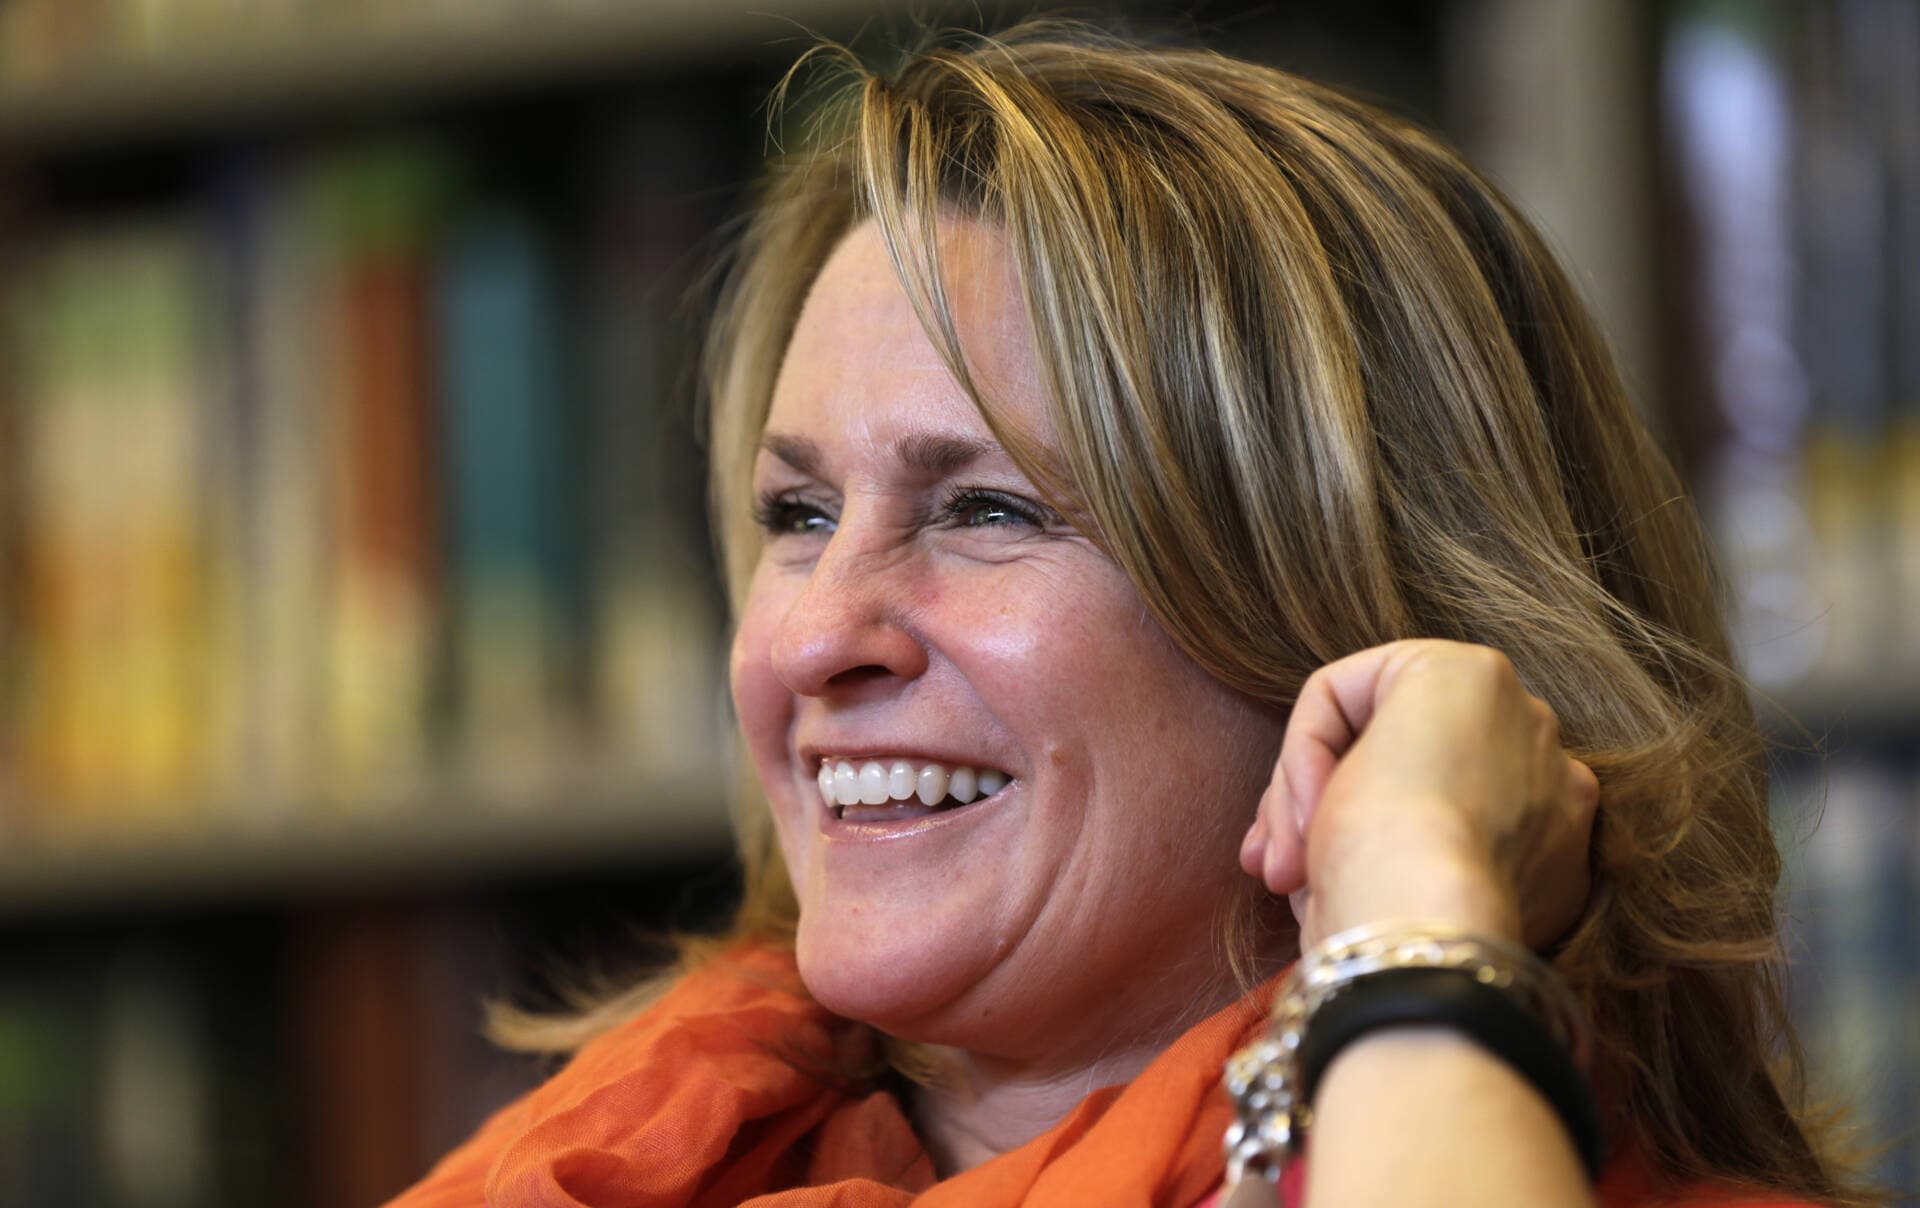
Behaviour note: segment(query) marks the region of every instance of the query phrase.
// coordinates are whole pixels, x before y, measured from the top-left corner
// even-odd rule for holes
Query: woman
[[[1262,1034],[1268,1005],[1309,1010],[1284,966],[1326,967],[1361,928],[1479,952],[1458,991],[1492,999],[1458,1011],[1402,986],[1398,1014],[1356,1024],[1351,1006],[1385,979],[1343,981],[1345,1031],[1311,1076],[1311,1160],[1291,1164],[1287,1193],[1319,1203],[1866,1202],[1816,1148],[1770,1063],[1784,1037],[1764,777],[1753,717],[1728,659],[1700,534],[1569,285],[1523,220],[1451,152],[1399,121],[1297,78],[1206,53],[1134,49],[1070,27],[1032,25],[923,52],[891,77],[860,76],[811,148],[776,169],[747,229],[710,345],[714,496],[737,619],[732,690],[757,782],[739,822],[747,895],[731,935],[691,950],[677,973],[570,1020],[506,1020],[509,1040],[579,1053],[551,1083],[504,1111],[396,1204],[1169,1204],[1210,1202],[1227,1177],[1222,1061]],[[1235,1135],[1241,1202],[1260,1202],[1289,1152],[1256,1129]],[[1569,988],[1593,1027],[1585,1082],[1574,1028],[1544,1010]],[[1590,1084],[1610,1148],[1604,1170],[1581,1111]],[[1480,1006],[1513,1022],[1478,1028]]]

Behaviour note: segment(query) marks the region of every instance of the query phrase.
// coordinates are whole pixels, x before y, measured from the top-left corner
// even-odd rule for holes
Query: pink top
[[[1727,1183],[1699,1182],[1675,1189],[1664,1189],[1636,1154],[1629,1152],[1614,1156],[1595,1192],[1601,1208],[1640,1208],[1656,1204],[1663,1208],[1818,1208],[1815,1203],[1762,1189]],[[1287,1208],[1304,1208],[1305,1160],[1294,1162],[1283,1174],[1280,1203]],[[1227,1198],[1224,1186],[1201,1201],[1195,1208],[1221,1208]]]

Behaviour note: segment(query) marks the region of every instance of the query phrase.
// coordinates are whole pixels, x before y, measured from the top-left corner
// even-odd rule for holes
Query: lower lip
[[[831,807],[820,810],[821,829],[825,836],[836,841],[867,842],[903,839],[947,829],[972,817],[992,814],[1012,796],[1016,783],[1011,781],[991,796],[924,816],[896,821],[875,820],[849,821],[836,816]]]

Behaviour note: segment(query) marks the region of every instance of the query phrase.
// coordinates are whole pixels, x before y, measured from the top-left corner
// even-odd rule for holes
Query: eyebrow
[[[980,458],[1003,452],[997,442],[976,438],[921,433],[903,436],[894,442],[894,455],[910,469],[936,479],[957,472]],[[822,458],[819,444],[805,437],[773,433],[762,437],[761,448],[802,474],[818,477]]]

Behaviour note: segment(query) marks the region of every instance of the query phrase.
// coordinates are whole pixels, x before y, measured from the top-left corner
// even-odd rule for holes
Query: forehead
[[[875,224],[867,222],[854,228],[826,262],[805,302],[777,381],[767,425],[773,431],[798,430],[831,440],[837,432],[865,441],[891,443],[903,430],[934,427],[987,436],[986,424],[933,345],[901,284]],[[1036,358],[1014,263],[1002,236],[992,226],[958,219],[942,222],[940,254],[945,288],[970,373],[998,415],[1033,432],[1048,430]]]

